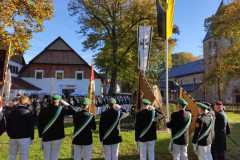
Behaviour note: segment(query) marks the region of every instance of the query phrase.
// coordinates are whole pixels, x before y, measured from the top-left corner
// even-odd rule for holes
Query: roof
[[[30,90],[41,90],[41,88],[39,88],[28,82],[27,82],[24,80],[18,77],[10,77],[12,78],[12,82],[11,89],[15,89]],[[2,88],[2,85],[0,85],[0,88]]]
[[[190,84],[180,85],[185,91],[189,92],[193,92],[194,91],[198,88],[199,88],[202,83],[197,83],[193,84]],[[172,89],[172,90],[176,90],[178,92],[179,91],[179,87],[178,86],[174,86]]]
[[[162,81],[162,79],[159,84],[159,87],[162,88],[166,88],[166,81]],[[172,81],[169,81],[168,86],[169,89],[174,87],[174,85]]]
[[[210,27],[207,32],[205,36],[203,41],[205,41],[211,38],[211,36],[212,28]],[[225,4],[224,0],[222,0],[220,5],[219,6],[217,11],[215,12],[217,13],[223,5],[224,7],[225,5]]]
[[[169,71],[168,76],[170,78],[183,76],[188,75],[199,73],[203,72],[203,59],[199,59],[201,60],[197,60],[193,62],[192,62],[179,66],[174,67]],[[162,80],[166,79],[166,73],[164,73],[160,78],[160,80]]]
[[[54,50],[50,47],[55,44],[55,42],[59,41],[63,42],[64,45],[67,45],[65,46],[69,48],[66,50],[70,51],[72,51],[73,54],[77,55],[77,57],[81,59],[84,63],[88,65],[88,64],[76,51],[71,48],[73,47],[70,47],[60,36],[56,39],[46,47],[45,47],[43,51],[41,52],[29,62],[29,64],[34,63],[34,61],[38,58],[43,54],[44,54],[45,51],[50,50]],[[61,51],[61,49],[58,49],[58,51]],[[65,50],[67,49],[65,49],[63,49]]]
[[[41,52],[30,61],[28,62],[30,63],[22,67],[22,70],[21,68],[20,73],[27,69],[27,68],[31,66],[31,64],[32,64],[36,63],[34,61],[37,59],[47,51],[50,51],[55,50],[51,47],[55,44],[55,42],[60,41],[65,45],[63,46],[67,47],[67,51],[71,51],[74,54],[81,60],[82,60],[83,64],[81,65],[85,65],[90,68],[92,67],[73,49],[59,36],[59,37],[52,42],[46,47],[45,47],[43,51]],[[94,69],[94,73],[98,75],[101,80],[103,80],[103,79]],[[62,48],[64,49],[59,48],[61,49],[57,49],[57,51],[66,51],[66,49]],[[80,65],[82,64],[78,64],[76,65]]]
[[[11,61],[15,62],[24,66],[25,65],[26,65],[24,57],[21,55],[13,55],[10,57],[10,61]]]

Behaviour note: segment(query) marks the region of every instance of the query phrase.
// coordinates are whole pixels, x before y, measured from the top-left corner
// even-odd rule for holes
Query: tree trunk
[[[117,72],[112,72],[111,78],[110,89],[108,93],[108,95],[112,96],[116,93],[117,79]]]
[[[118,66],[115,65],[117,64],[116,61],[117,63],[116,59],[117,50],[118,50],[116,34],[116,28],[117,27],[113,26],[112,31],[113,42],[112,43],[113,50],[112,51],[113,53],[112,58],[114,66],[112,70],[111,75],[110,90],[109,89],[108,95],[112,96],[116,93],[117,81],[117,74]]]
[[[221,100],[221,96],[220,83],[218,79],[218,96],[220,102]]]

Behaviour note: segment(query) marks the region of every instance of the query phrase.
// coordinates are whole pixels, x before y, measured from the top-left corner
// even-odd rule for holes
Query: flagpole
[[[3,84],[1,92],[0,108],[1,110],[2,106],[3,98],[3,94],[5,86],[6,76],[7,75],[8,63],[10,55],[11,47],[12,34],[10,34],[10,41],[9,48],[6,61],[5,62],[4,75]]]
[[[143,73],[145,77],[145,22],[144,24],[144,28],[143,33],[144,31],[143,36]]]
[[[166,0],[166,102],[167,116],[167,120],[169,120],[169,104],[168,89],[168,42],[167,31],[167,27],[168,21],[167,23],[168,17],[167,18],[168,12],[168,4]],[[168,128],[168,132],[169,134],[169,130]]]

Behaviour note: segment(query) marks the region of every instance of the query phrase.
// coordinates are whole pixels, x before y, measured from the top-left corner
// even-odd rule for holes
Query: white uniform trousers
[[[211,153],[211,145],[206,146],[202,146],[198,145],[198,149],[197,153],[198,157],[199,160],[212,160],[213,159]]]
[[[30,138],[22,138],[20,139],[10,139],[9,144],[9,149],[8,147],[9,153],[9,160],[16,160],[16,159],[18,152],[19,151],[20,151],[19,154],[19,159],[22,160],[27,160],[28,158],[30,143]]]
[[[59,153],[61,145],[62,139],[58,139],[60,140],[56,140],[44,142],[43,143],[44,160],[58,160]]]
[[[118,144],[107,145],[103,145],[104,149],[105,156],[105,160],[118,160],[118,152],[120,143],[116,143]]]
[[[187,147],[187,145],[178,145],[173,143],[173,149],[172,153],[173,157],[174,160],[188,160]]]
[[[140,159],[141,160],[147,160],[147,156],[148,158],[148,160],[154,160],[154,156],[155,158],[154,153],[155,145],[155,141],[153,140],[154,141],[140,142],[139,143]]]
[[[92,150],[93,145],[92,144],[90,145],[77,145],[73,144],[74,150],[74,160],[81,160],[82,154],[83,152],[83,160],[91,160],[91,156]]]

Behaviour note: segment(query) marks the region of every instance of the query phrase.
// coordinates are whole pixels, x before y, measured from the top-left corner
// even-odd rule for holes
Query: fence
[[[224,107],[225,111],[228,112],[239,112],[240,114],[240,104],[225,104]]]

